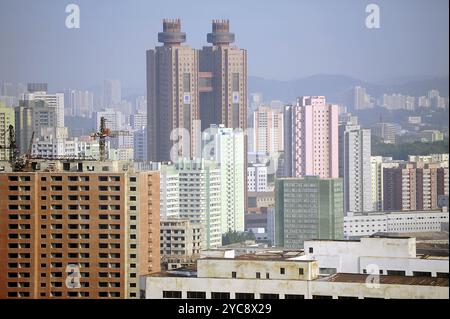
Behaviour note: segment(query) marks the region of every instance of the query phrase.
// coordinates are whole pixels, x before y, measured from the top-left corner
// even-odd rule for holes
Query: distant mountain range
[[[260,77],[250,76],[248,80],[248,89],[249,93],[258,92],[262,92],[264,101],[279,100],[287,103],[295,101],[296,97],[303,95],[324,95],[329,102],[338,103],[348,103],[351,96],[351,89],[355,86],[361,86],[366,88],[367,93],[376,98],[380,97],[383,93],[399,93],[414,96],[424,96],[430,89],[435,89],[439,90],[441,96],[449,97],[449,77],[430,77],[426,76],[422,77],[399,78],[378,83],[370,83],[347,76],[343,75],[335,75],[319,74],[300,79],[288,81],[282,81],[265,79]]]

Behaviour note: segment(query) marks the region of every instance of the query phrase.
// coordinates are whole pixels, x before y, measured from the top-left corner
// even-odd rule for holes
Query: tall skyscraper
[[[284,178],[276,180],[275,193],[275,245],[291,249],[303,248],[303,244],[305,240],[319,239],[343,239],[343,186],[342,179],[324,179],[314,176],[315,177],[293,178]]]
[[[181,30],[181,23],[179,19],[174,20],[164,19],[163,24],[163,32],[158,33],[158,41],[163,43],[163,45],[147,51],[147,71],[148,135],[148,149],[150,161],[162,162],[171,160],[171,149],[175,142],[171,138],[171,134],[174,129],[184,129],[191,135],[181,137],[182,142],[177,150],[180,157],[192,157],[196,150],[197,133],[196,122],[199,118],[198,77],[198,51],[183,44],[186,40],[186,35]],[[190,149],[186,144],[190,141]],[[177,133],[176,139],[180,137]]]
[[[34,172],[0,172],[0,239],[0,298],[140,298],[140,276],[160,270],[159,197],[159,172],[136,172],[127,169],[127,163],[112,162],[64,161],[47,162],[39,161]]]
[[[310,175],[325,178],[336,178],[339,176],[338,163],[338,105],[326,104],[324,96],[304,96],[297,99],[297,105],[285,107],[284,126],[285,131],[284,140],[285,145],[284,149],[285,153],[284,163],[285,167],[285,176],[294,177],[300,177]]]
[[[339,176],[343,178],[344,186],[344,213],[351,212],[365,212],[373,210],[372,200],[371,157],[371,133],[369,129],[361,129],[359,125],[347,122],[339,124]]]
[[[108,80],[104,80],[103,91],[103,107],[108,108],[114,107],[118,105],[122,102],[122,92],[121,83],[119,80],[115,80],[107,79]]]
[[[238,128],[245,129],[247,126],[247,51],[231,45],[234,41],[235,35],[229,31],[229,20],[213,20],[212,25],[212,32],[207,34],[207,42],[213,45],[204,47],[200,52],[199,78],[200,100],[200,111],[202,123],[202,129],[209,128],[211,124],[222,124],[229,128]]]

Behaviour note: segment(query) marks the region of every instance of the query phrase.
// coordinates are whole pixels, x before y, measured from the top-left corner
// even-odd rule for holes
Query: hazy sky
[[[13,82],[46,81],[54,88],[70,87],[81,88],[99,84],[106,78],[119,78],[126,87],[145,88],[145,51],[157,45],[157,33],[162,30],[162,18],[182,18],[182,30],[187,33],[187,43],[197,49],[206,44],[206,35],[211,29],[211,19],[216,18],[230,19],[231,29],[236,35],[236,45],[248,50],[249,75],[282,80],[298,78],[320,73],[349,75],[364,80],[377,80],[408,76],[423,75],[443,76],[448,74],[449,62],[449,0],[281,0],[108,0],[0,0],[0,80]],[[366,6],[369,2],[379,4],[381,11],[381,29],[369,29],[365,28]],[[71,3],[79,4],[81,12],[81,29],[67,29],[65,7]]]

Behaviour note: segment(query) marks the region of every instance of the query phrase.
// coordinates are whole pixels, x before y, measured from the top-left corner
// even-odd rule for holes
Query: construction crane
[[[93,133],[91,136],[94,140],[98,138],[99,142],[100,160],[101,161],[105,161],[107,156],[106,155],[106,138],[111,138],[122,136],[131,136],[131,133],[128,131],[112,131],[108,128],[106,126],[106,121],[107,121],[104,117],[100,117],[100,124],[99,131]]]

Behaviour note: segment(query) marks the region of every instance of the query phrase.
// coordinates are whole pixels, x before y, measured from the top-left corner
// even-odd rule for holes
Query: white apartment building
[[[245,166],[246,168],[245,158],[244,135],[242,131],[235,130],[231,128],[226,128],[222,125],[219,126],[213,125],[203,133],[204,152],[203,157],[208,160],[213,160],[218,164],[221,175],[221,232],[226,233],[229,231],[236,231],[240,232],[244,231],[245,192],[246,188],[245,181]]]
[[[370,129],[362,129],[355,123],[345,122],[339,124],[339,176],[343,178],[344,184],[344,214],[351,212],[364,212],[373,210],[372,195],[372,190],[371,147],[371,133]]]
[[[267,186],[268,188],[268,177],[267,179],[268,169],[265,164],[249,164],[247,171],[247,188],[248,192],[264,192],[268,191]]]
[[[372,237],[364,237],[359,240],[349,241],[316,240],[310,241],[305,241],[304,247],[305,255],[296,258],[303,260],[315,260],[319,264],[319,274],[349,273],[356,274],[373,274],[403,276],[436,277],[443,277],[448,279],[449,271],[449,262],[448,257],[421,256],[416,254],[416,239],[405,237],[388,237],[374,236]]]
[[[40,137],[36,138],[33,142],[31,151],[31,155],[43,158],[54,158],[61,157],[65,158],[72,157],[78,158],[99,159],[99,142],[94,140],[81,140],[77,138],[69,139],[68,134],[67,127],[61,128],[51,128],[47,127],[41,129]],[[110,149],[110,144],[108,140],[106,143],[106,149],[108,153]]]
[[[140,130],[146,127],[147,125],[147,113],[140,112],[138,113],[137,113],[130,115],[130,124],[133,130]]]
[[[123,113],[122,112],[111,109],[104,109],[104,110],[96,112],[94,117],[96,125],[96,129],[100,127],[100,121],[102,117],[104,117],[106,121],[106,127],[110,129],[112,131],[117,131],[121,130],[125,128],[125,117]]]
[[[200,256],[200,252],[205,248],[204,233],[203,225],[199,223],[191,223],[188,219],[170,218],[160,220],[160,254],[162,263],[166,265],[167,269],[175,269],[192,265]]]
[[[205,229],[205,239],[207,249],[212,248],[219,247],[222,241],[221,234],[222,236],[221,199],[222,198],[221,191],[221,173],[220,169],[215,162],[198,159],[189,160],[184,159],[174,164],[179,174],[180,217],[189,219],[192,223],[201,223]]]
[[[439,278],[396,276],[378,276],[378,281],[374,284],[368,274],[349,274],[339,273],[327,276],[319,276],[319,263],[314,260],[300,260],[291,256],[289,252],[266,251],[260,253],[237,256],[230,254],[219,257],[208,257],[197,260],[197,271],[179,271],[158,273],[142,277],[146,287],[145,294],[146,299],[246,299],[357,299],[370,298],[389,299],[393,298],[400,299],[448,299],[449,295],[448,284],[448,278]]]
[[[46,92],[34,92],[22,95],[22,100],[27,101],[41,101],[44,103],[35,103],[34,108],[40,107],[34,112],[39,112],[39,114],[34,116],[35,123],[43,122],[44,123],[50,123],[45,126],[64,127],[64,93],[49,94]],[[46,108],[50,108],[54,111],[52,112]],[[51,118],[46,119],[46,117],[55,117],[50,119]]]
[[[389,232],[401,233],[441,231],[441,224],[444,223],[449,222],[449,213],[445,210],[441,211],[420,211],[380,212],[358,213],[350,213],[346,216],[344,216],[344,237],[349,238],[367,236],[382,232],[384,233]]]
[[[161,165],[160,168],[160,213],[161,219],[163,219],[180,216],[180,177],[178,172],[173,165]]]

